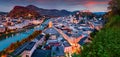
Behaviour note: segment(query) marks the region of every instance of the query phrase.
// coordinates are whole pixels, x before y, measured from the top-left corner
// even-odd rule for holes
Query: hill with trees
[[[35,10],[31,10],[25,7],[21,6],[15,6],[10,12],[8,15],[9,17],[16,18],[22,17],[27,19],[28,18],[35,18],[40,16],[39,13],[38,14]]]

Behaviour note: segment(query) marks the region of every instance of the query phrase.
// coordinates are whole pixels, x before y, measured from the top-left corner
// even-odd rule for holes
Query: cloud
[[[83,5],[87,7],[97,5],[101,5],[109,3],[107,2],[103,2],[105,1],[100,2],[96,1],[91,1],[89,2],[88,2],[84,4]]]
[[[49,8],[62,9],[67,9],[72,10],[70,9],[75,10],[84,9],[88,9],[93,10],[91,9],[96,10],[100,10],[100,9],[97,9],[97,7],[102,9],[101,10],[102,11],[103,11],[108,7],[106,6],[107,4],[110,0],[0,0],[1,5],[12,5],[10,6],[19,5],[24,5],[22,6],[29,5],[30,4],[35,5],[39,7],[45,8]]]
[[[52,3],[60,4],[73,5],[85,5],[86,6],[100,4],[108,4],[106,3],[110,0],[10,0],[13,1],[20,1],[18,2],[22,1],[20,2],[25,1],[29,2],[27,3],[31,2],[44,3],[49,3],[47,4]]]

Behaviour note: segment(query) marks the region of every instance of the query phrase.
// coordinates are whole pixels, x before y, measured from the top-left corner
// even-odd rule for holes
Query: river
[[[6,48],[12,43],[19,41],[20,41],[25,38],[26,38],[30,35],[36,30],[43,30],[46,25],[47,25],[50,20],[49,18],[48,20],[47,20],[40,25],[36,26],[33,28],[23,31],[24,32],[19,32],[13,35],[14,34],[10,35],[10,37],[5,36],[7,37],[6,38],[2,40],[0,40],[0,51],[4,50]]]

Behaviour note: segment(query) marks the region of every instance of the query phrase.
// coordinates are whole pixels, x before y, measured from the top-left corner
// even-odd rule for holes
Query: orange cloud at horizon
[[[95,12],[103,10],[106,12],[107,10],[108,12],[107,7],[108,1],[88,1],[82,5],[84,6],[88,9],[86,10],[90,10],[91,12]]]
[[[105,1],[100,2],[96,1],[90,1],[86,3],[83,5],[89,7],[89,6],[98,5],[107,4],[109,2],[103,2]]]

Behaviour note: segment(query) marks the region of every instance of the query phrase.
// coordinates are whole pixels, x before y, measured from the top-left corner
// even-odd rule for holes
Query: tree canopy
[[[111,14],[116,14],[120,15],[120,0],[111,0],[108,5],[109,5],[108,9],[113,13]]]

